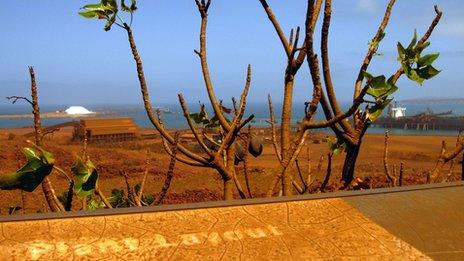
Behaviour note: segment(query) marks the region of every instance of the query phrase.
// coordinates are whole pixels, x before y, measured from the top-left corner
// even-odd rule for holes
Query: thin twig
[[[245,142],[244,155],[243,164],[245,181],[249,198],[253,198],[249,177],[248,169],[249,149],[250,144],[252,136],[251,130],[251,126],[248,126],[248,132],[247,139]]]
[[[140,189],[138,195],[138,201],[142,203],[143,193],[145,185],[149,170],[150,162],[150,150],[148,149],[146,153],[146,158],[144,174],[142,180],[140,184]]]
[[[300,180],[302,182],[303,186],[303,190],[306,191],[307,189],[307,185],[302,173],[301,168],[300,168],[298,159],[295,160],[295,165],[296,165]]]
[[[428,182],[432,181],[437,182],[440,177],[441,170],[446,163],[452,160],[457,157],[460,153],[464,151],[464,138],[460,138],[462,139],[458,140],[457,144],[454,150],[450,152],[446,153],[446,142],[442,140],[442,146],[441,151],[436,164],[434,168],[429,172],[431,178]]]
[[[398,186],[401,186],[399,187],[403,186],[403,182],[404,170],[404,164],[402,161],[400,164],[400,169],[398,182]]]
[[[73,196],[74,194],[73,192],[74,182],[72,179],[71,182],[69,184],[66,200],[65,207],[64,205],[65,211],[71,211],[72,207]]]
[[[106,207],[111,209],[113,208],[111,204],[106,198],[101,190],[97,187],[95,190],[95,191],[105,205]]]
[[[30,104],[32,107],[33,105],[32,101],[25,97],[21,96],[9,96],[5,98],[12,102],[12,104],[14,104],[19,100],[24,100]]]
[[[389,134],[388,130],[385,131],[384,148],[383,162],[384,168],[384,172],[389,182],[392,187],[395,187],[396,182],[395,177],[390,174],[390,172],[388,164],[388,148]],[[395,167],[394,168],[395,170]]]
[[[142,205],[135,193],[130,182],[129,177],[125,171],[124,170],[120,170],[119,172],[122,177],[123,175],[123,177],[125,181],[127,192],[128,205],[133,205],[141,207]]]
[[[175,141],[176,141],[172,149],[172,154],[169,166],[167,171],[165,180],[162,188],[161,191],[153,202],[152,205],[160,205],[170,187],[171,182],[173,177],[174,170],[176,161],[177,147],[176,145],[179,140],[179,134],[180,133],[176,132],[175,137]]]
[[[281,155],[279,146],[277,142],[276,131],[275,122],[275,118],[274,109],[272,101],[271,96],[272,95],[268,94],[268,102],[269,108],[270,122],[269,122],[271,126],[272,140],[274,148],[275,153],[280,163],[282,163],[282,157]]]
[[[317,173],[320,173],[322,169],[322,165],[324,160],[324,155],[321,155],[318,162],[317,169]]]
[[[327,168],[325,177],[320,189],[321,192],[325,192],[325,189],[330,179],[330,178],[332,171],[332,161],[333,153],[328,153],[327,156],[327,160],[328,160],[327,164]]]
[[[183,111],[184,117],[186,120],[195,138],[198,143],[207,154],[211,157],[215,156],[214,155],[204,142],[202,138],[196,128],[190,116],[190,111],[189,113],[188,107],[184,99],[182,94],[178,94],[179,101],[181,105],[181,107]]]

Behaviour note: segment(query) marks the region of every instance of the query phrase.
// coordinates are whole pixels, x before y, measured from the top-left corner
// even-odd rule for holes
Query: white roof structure
[[[406,108],[400,107],[396,107],[391,109],[391,117],[396,118],[405,117],[406,115]]]
[[[90,111],[85,108],[81,106],[70,106],[69,108],[64,111],[69,115],[81,115],[92,114],[95,112]]]

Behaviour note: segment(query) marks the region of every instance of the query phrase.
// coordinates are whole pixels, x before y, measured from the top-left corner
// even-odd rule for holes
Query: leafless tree
[[[462,137],[460,132],[454,150],[447,152],[447,148],[446,143],[445,141],[442,141],[442,147],[436,164],[434,168],[429,172],[430,174],[430,179],[428,179],[428,183],[433,181],[434,182],[438,182],[440,178],[441,174],[441,171],[446,163],[458,157],[464,150],[464,137]]]
[[[339,142],[346,145],[346,155],[342,171],[343,187],[348,187],[353,179],[356,162],[364,135],[371,122],[372,118],[368,110],[370,105],[374,108],[382,106],[376,102],[368,101],[365,97],[371,87],[371,80],[366,77],[368,68],[378,49],[379,44],[384,37],[386,29],[395,0],[390,0],[378,29],[371,41],[367,52],[361,64],[354,86],[353,103],[347,111],[342,110],[335,93],[331,75],[328,44],[329,40],[329,31],[332,13],[332,0],[308,0],[305,27],[305,38],[302,45],[298,45],[300,34],[299,28],[292,30],[288,40],[266,0],[259,0],[268,16],[281,42],[287,58],[287,65],[284,77],[284,96],[282,105],[280,151],[275,143],[276,154],[280,162],[281,170],[274,180],[268,192],[268,196],[272,195],[279,182],[282,181],[283,195],[293,195],[291,167],[298,156],[310,129],[314,129],[330,127],[337,137]],[[295,76],[306,58],[309,67],[313,88],[312,99],[306,103],[305,115],[301,121],[298,133],[291,133],[292,100]],[[324,11],[321,33],[321,47],[322,67],[314,49],[314,29],[323,5]],[[415,43],[415,47],[423,49],[442,15],[441,11],[435,6],[436,16],[426,33]],[[389,84],[394,85],[405,72],[403,65],[389,78]],[[313,118],[320,103],[325,116],[325,120],[315,122]],[[367,110],[360,110],[361,104],[367,104]],[[273,123],[273,111],[270,105],[271,117],[271,123]],[[347,120],[353,115],[352,122]],[[323,72],[321,80],[320,70]],[[274,143],[278,139],[274,138]]]
[[[197,6],[201,17],[200,38],[200,49],[194,51],[200,59],[204,81],[210,102],[210,104],[219,122],[223,138],[221,139],[220,146],[215,150],[208,147],[204,140],[206,134],[201,135],[190,116],[190,112],[182,94],[178,95],[179,100],[186,120],[197,142],[205,153],[195,153],[182,144],[177,144],[179,154],[174,157],[180,162],[193,166],[215,169],[220,175],[223,181],[224,187],[224,199],[228,200],[233,198],[234,187],[236,187],[242,199],[246,197],[241,185],[236,176],[234,163],[235,153],[235,142],[242,128],[253,119],[253,115],[243,120],[246,105],[246,101],[251,81],[251,66],[248,66],[245,85],[242,92],[238,109],[238,113],[229,121],[226,117],[222,107],[216,96],[210,76],[209,68],[207,58],[206,39],[207,33],[208,13],[211,1],[208,1],[196,1]],[[153,125],[161,135],[165,143],[174,145],[175,141],[173,137],[164,127],[159,117],[156,117],[152,107],[143,68],[143,64],[138,52],[131,27],[124,23],[124,29],[126,30],[128,38],[137,69],[139,81],[145,107],[148,117]],[[166,151],[172,156],[173,154],[169,147],[165,146]]]
[[[29,66],[29,71],[31,83],[31,96],[32,100],[25,97],[15,96],[7,97],[7,99],[11,100],[13,104],[20,100],[24,100],[30,104],[32,108],[32,112],[34,117],[34,122],[35,144],[38,146],[42,146],[42,137],[43,139],[41,122],[40,109],[38,99],[38,95],[37,86],[34,69],[32,66]],[[58,211],[64,211],[65,209],[58,199],[51,183],[48,177],[44,177],[42,184],[41,182],[43,192],[48,205],[51,210],[55,212]]]

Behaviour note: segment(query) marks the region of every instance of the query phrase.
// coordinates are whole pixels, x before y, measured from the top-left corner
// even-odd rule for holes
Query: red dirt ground
[[[99,185],[108,197],[112,188],[126,189],[124,180],[119,174],[120,169],[126,171],[134,185],[142,180],[147,148],[151,151],[149,176],[145,188],[145,193],[152,194],[158,193],[162,185],[169,162],[169,156],[163,151],[160,139],[154,139],[120,143],[89,144],[88,153],[92,161],[96,165],[100,175]],[[391,136],[389,144],[389,166],[399,166],[401,161],[405,164],[404,185],[423,184],[426,180],[426,173],[434,166],[441,147],[441,141],[445,140],[451,148],[455,143],[456,137],[424,136]],[[220,200],[222,196],[222,182],[215,170],[191,167],[177,162],[171,187],[162,204],[174,204]],[[372,187],[384,187],[388,186],[383,169],[383,157],[384,139],[383,135],[366,135],[358,162],[356,176],[368,180]],[[264,196],[278,167],[278,163],[274,154],[272,145],[269,140],[270,135],[264,130],[255,130],[258,135],[263,135],[266,141],[264,152],[259,158],[250,157],[250,172],[251,188],[255,198]],[[0,173],[7,173],[17,170],[25,161],[20,151],[20,147],[27,146],[23,134],[30,132],[29,127],[19,129],[0,129]],[[74,160],[75,155],[81,151],[81,144],[70,143],[71,129],[62,129],[61,131],[46,137],[44,147],[53,153],[59,167],[69,172]],[[311,188],[316,188],[324,177],[327,162],[324,158],[322,169],[318,171],[317,167],[320,156],[328,154],[328,146],[325,141],[325,134],[315,132],[308,140],[307,145],[311,153],[310,161],[314,183]],[[24,193],[25,212],[31,213],[48,211],[40,187],[31,193]],[[0,191],[0,214],[7,214],[10,207],[23,206],[21,191]],[[332,177],[327,190],[332,192],[340,177],[343,155],[334,157]],[[67,181],[56,173],[51,173],[50,178],[58,195],[64,193],[68,186]],[[458,180],[462,172],[458,163],[451,172],[449,163],[442,172],[445,179],[449,173],[448,181]],[[304,148],[300,156],[300,166],[305,174],[308,167],[307,149]],[[237,173],[244,187],[243,169],[240,165]],[[300,181],[295,168],[295,180]],[[77,210],[81,207],[76,203],[73,208]]]

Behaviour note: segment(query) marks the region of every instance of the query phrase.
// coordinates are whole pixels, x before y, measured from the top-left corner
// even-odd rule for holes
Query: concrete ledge
[[[0,259],[54,260],[123,259],[159,260],[170,259],[207,260],[228,259],[328,259],[340,258],[363,259],[431,259],[464,259],[464,185],[460,182],[456,183],[356,192],[347,192],[272,199],[259,199],[148,208],[139,208],[56,214],[28,215],[23,221],[3,218],[1,223],[0,248]]]
[[[197,203],[139,207],[135,207],[111,209],[101,209],[93,211],[79,211],[63,212],[14,215],[10,216],[0,216],[0,222],[25,221],[69,218],[86,217],[91,217],[126,214],[148,213],[197,209],[215,208],[219,207],[240,206],[260,204],[276,203],[296,201],[302,201],[320,199],[340,198],[392,193],[407,192],[418,190],[426,190],[439,188],[443,188],[464,186],[463,180],[458,182],[418,185],[410,186],[353,191],[342,191],[330,193],[324,193],[292,196],[265,198],[246,199],[242,200],[217,201]]]

